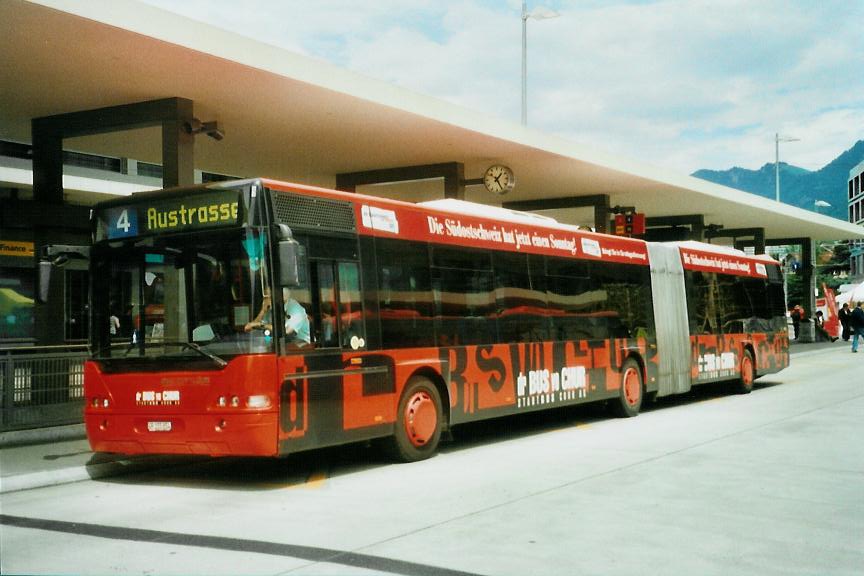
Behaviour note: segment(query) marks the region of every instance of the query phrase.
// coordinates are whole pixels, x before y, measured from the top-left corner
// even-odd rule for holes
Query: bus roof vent
[[[285,223],[293,230],[319,230],[356,233],[356,225],[353,207],[350,202],[283,192],[271,191],[275,213],[278,223]]]
[[[432,201],[418,202],[419,206],[462,215],[490,218],[494,218],[511,222],[531,224],[558,224],[558,221],[553,218],[535,213],[515,210],[491,205],[487,205],[455,199],[441,199]]]

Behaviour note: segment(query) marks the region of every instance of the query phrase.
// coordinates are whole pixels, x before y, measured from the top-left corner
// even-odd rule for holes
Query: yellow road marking
[[[328,473],[325,471],[318,471],[310,474],[307,479],[305,484],[303,487],[311,489],[320,489],[325,484],[329,477]]]

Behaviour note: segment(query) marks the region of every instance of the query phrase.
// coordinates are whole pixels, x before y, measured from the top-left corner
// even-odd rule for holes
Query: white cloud
[[[531,126],[616,153],[686,172],[700,168],[757,167],[773,160],[773,132],[793,133],[802,140],[784,147],[783,159],[810,169],[819,168],[864,135],[864,43],[861,39],[864,2],[789,0],[703,0],[623,1],[549,0],[529,3],[529,9],[544,3],[560,13],[560,18],[529,22],[529,121]],[[520,1],[460,0],[378,0],[361,4],[344,0],[278,2],[259,0],[244,3],[242,10],[229,0],[194,0],[181,3],[147,0],[157,4],[284,47],[326,59],[356,71],[516,122],[519,118],[521,42]]]

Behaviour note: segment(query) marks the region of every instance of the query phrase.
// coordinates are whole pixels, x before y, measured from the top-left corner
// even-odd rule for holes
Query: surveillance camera
[[[202,128],[202,123],[198,118],[194,118],[189,121],[184,123],[184,129],[188,134],[195,135],[201,132]]]
[[[209,122],[204,124],[204,132],[210,137],[220,142],[224,137],[224,133],[218,126],[216,122]]]
[[[219,128],[217,121],[201,122],[198,118],[194,118],[188,122],[184,123],[184,129],[188,134],[195,135],[203,133],[220,142],[224,137],[224,131]]]

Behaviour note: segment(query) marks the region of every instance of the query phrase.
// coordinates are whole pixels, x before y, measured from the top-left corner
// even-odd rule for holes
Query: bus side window
[[[338,333],[336,324],[337,314],[337,307],[333,263],[321,260],[317,264],[317,278],[319,305],[319,317],[316,323],[318,330],[317,334],[318,346],[323,347],[338,347]]]
[[[339,262],[338,267],[339,295],[339,312],[341,343],[343,347],[355,349],[365,347],[365,334],[363,326],[362,301],[361,297],[358,264],[351,262]]]
[[[313,324],[317,327],[316,338],[318,347],[342,347],[354,349],[362,348],[366,346],[358,263],[352,262],[335,262],[331,260],[321,260],[316,263],[315,272],[317,291],[317,321]]]
[[[690,327],[691,335],[702,335],[719,334],[717,295],[717,283],[715,273],[692,271],[685,271],[685,277],[689,279],[690,286],[688,293],[688,306],[690,318]]]

